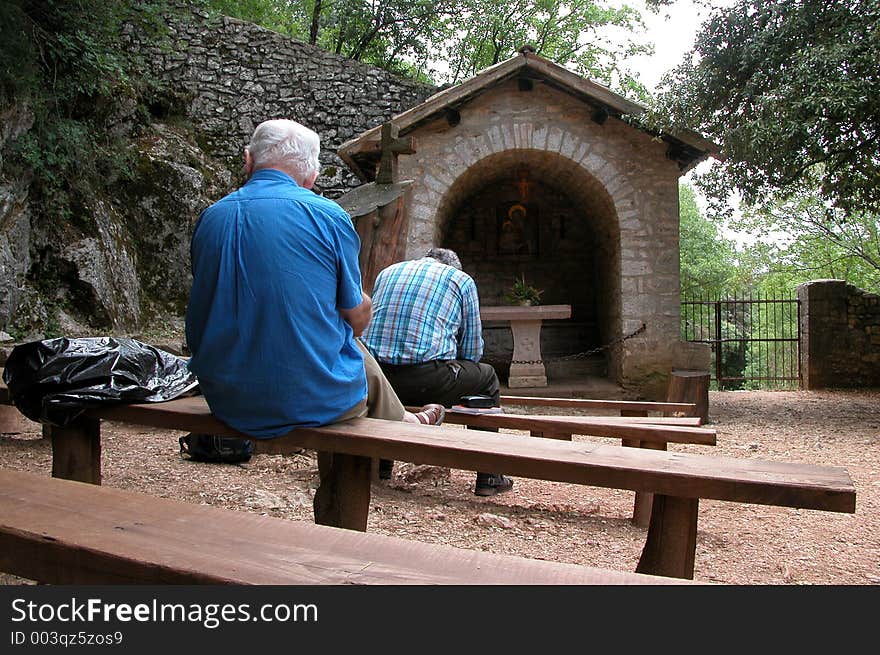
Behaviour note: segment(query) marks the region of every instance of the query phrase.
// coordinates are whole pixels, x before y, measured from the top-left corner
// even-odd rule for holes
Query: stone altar
[[[571,305],[540,305],[538,306],[482,306],[481,311],[481,321],[508,321],[512,332],[514,348],[508,383],[508,388],[547,387],[546,370],[542,360],[540,334],[543,321],[551,319],[566,319],[571,317]]]

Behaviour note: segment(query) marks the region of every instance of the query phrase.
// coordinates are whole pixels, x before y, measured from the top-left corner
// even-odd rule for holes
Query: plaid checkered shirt
[[[453,267],[426,257],[391,265],[378,274],[373,291],[373,317],[362,338],[365,345],[379,362],[396,365],[417,364],[433,360],[465,359],[478,362],[483,354],[482,326],[479,311],[479,299],[476,284],[471,276]]]

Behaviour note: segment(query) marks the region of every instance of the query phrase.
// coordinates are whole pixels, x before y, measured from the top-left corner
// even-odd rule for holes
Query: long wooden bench
[[[306,448],[332,455],[332,470],[322,478],[315,497],[316,523],[365,531],[370,500],[372,459],[383,458],[469,470],[500,471],[520,477],[654,493],[653,504],[646,540],[636,572],[693,579],[699,498],[851,513],[855,511],[856,492],[847,470],[839,467],[628,448],[611,445],[532,438],[524,435],[477,432],[442,426],[429,426],[364,418],[321,427],[297,429],[281,437],[254,441],[256,453],[287,454]],[[53,476],[101,484],[101,420],[110,420],[181,431],[244,437],[212,416],[202,396],[194,396],[161,403],[109,406],[87,411],[79,420],[64,428],[52,428]]]
[[[485,413],[475,414],[453,409],[447,411],[445,422],[464,425],[471,427],[500,428],[529,431],[532,435],[570,440],[573,434],[615,438],[631,442],[635,441],[656,444],[662,449],[667,443],[682,443],[708,445],[716,445],[716,429],[696,426],[645,422],[636,420],[642,418],[574,416],[533,415],[502,413]]]
[[[699,418],[675,418],[632,416],[619,417],[561,416],[501,414],[473,414],[452,410],[447,412],[446,422],[474,427],[504,428],[529,431],[530,435],[570,440],[574,434],[616,438],[622,439],[622,445],[666,450],[668,443],[684,443],[708,445],[716,445],[716,430],[701,428],[692,423],[699,423]],[[641,527],[648,527],[653,500],[653,493],[636,491],[634,500],[632,522]],[[693,407],[686,404],[652,403],[622,401],[630,412],[664,411],[689,412]],[[10,402],[9,390],[0,381],[0,406]],[[618,401],[596,401],[606,408],[615,406]],[[559,406],[564,406],[569,399],[556,399],[564,402]],[[658,421],[672,421],[667,423],[656,424]],[[78,476],[73,479],[89,479]]]
[[[9,470],[0,470],[0,571],[51,584],[290,584],[294,585],[439,584],[445,585],[540,584],[600,585],[685,583],[681,580],[503,555],[423,543],[159,498],[142,494]]]
[[[700,417],[616,416],[587,416],[531,415],[482,412],[454,407],[446,412],[446,423],[465,425],[470,428],[483,428],[525,430],[533,436],[571,440],[574,434],[620,439],[623,446],[666,450],[669,443],[716,445],[716,429],[699,427]],[[633,523],[641,527],[648,527],[653,499],[652,494],[645,492],[636,492],[634,501],[632,519]],[[628,401],[610,401],[628,403],[618,409],[625,413],[648,413],[648,407],[655,411],[687,411],[689,406],[664,403],[639,403]],[[567,407],[566,401],[571,399],[543,399],[539,400],[558,400],[564,402],[553,406]],[[615,407],[607,401],[589,401],[601,403],[606,408]]]

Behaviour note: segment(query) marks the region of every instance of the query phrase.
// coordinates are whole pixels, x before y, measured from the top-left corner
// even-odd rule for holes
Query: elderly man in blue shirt
[[[498,378],[494,368],[480,361],[484,348],[477,286],[472,277],[463,271],[458,255],[450,249],[432,248],[422,258],[396,263],[382,270],[377,277],[373,291],[373,317],[361,339],[378,362],[401,401],[409,405],[419,405],[426,402],[439,403],[447,407],[460,403],[462,395],[488,395],[498,406],[500,390]],[[512,489],[513,481],[505,475],[479,472],[476,478],[475,495],[488,496]],[[391,478],[394,462],[380,459],[380,478]]]
[[[192,356],[189,362],[212,413],[230,426],[256,438],[274,438],[297,427],[323,425],[361,416],[434,424],[441,423],[445,409],[437,404],[409,414],[359,339],[372,314],[371,298],[362,290],[358,258],[360,243],[350,216],[336,203],[311,191],[319,170],[320,138],[315,132],[292,120],[278,119],[258,124],[245,151],[246,184],[201,212],[192,237],[191,250],[193,280],[186,317],[186,337]],[[331,453],[318,453],[322,479],[333,464]]]

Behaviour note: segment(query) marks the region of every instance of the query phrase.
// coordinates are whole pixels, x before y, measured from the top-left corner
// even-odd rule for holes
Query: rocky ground
[[[809,462],[846,467],[857,488],[857,510],[854,515],[713,501],[701,501],[695,567],[696,580],[743,585],[872,585],[880,583],[880,390],[821,392],[710,392],[710,418],[719,435],[717,447],[670,445],[670,450],[752,458]],[[398,463],[393,480],[374,484],[368,530],[433,543],[624,570],[634,570],[645,538],[645,530],[631,525],[633,493],[518,478],[512,492],[487,499],[473,496],[474,473]],[[311,520],[311,503],[317,481],[316,462],[311,451],[292,456],[258,456],[243,465],[198,464],[182,459],[177,450],[178,433],[109,423],[102,443],[104,484],[195,503],[205,503],[296,520]],[[41,438],[38,424],[23,433],[0,435],[0,466],[51,474],[50,444]],[[28,582],[7,576],[0,581],[11,584]]]

